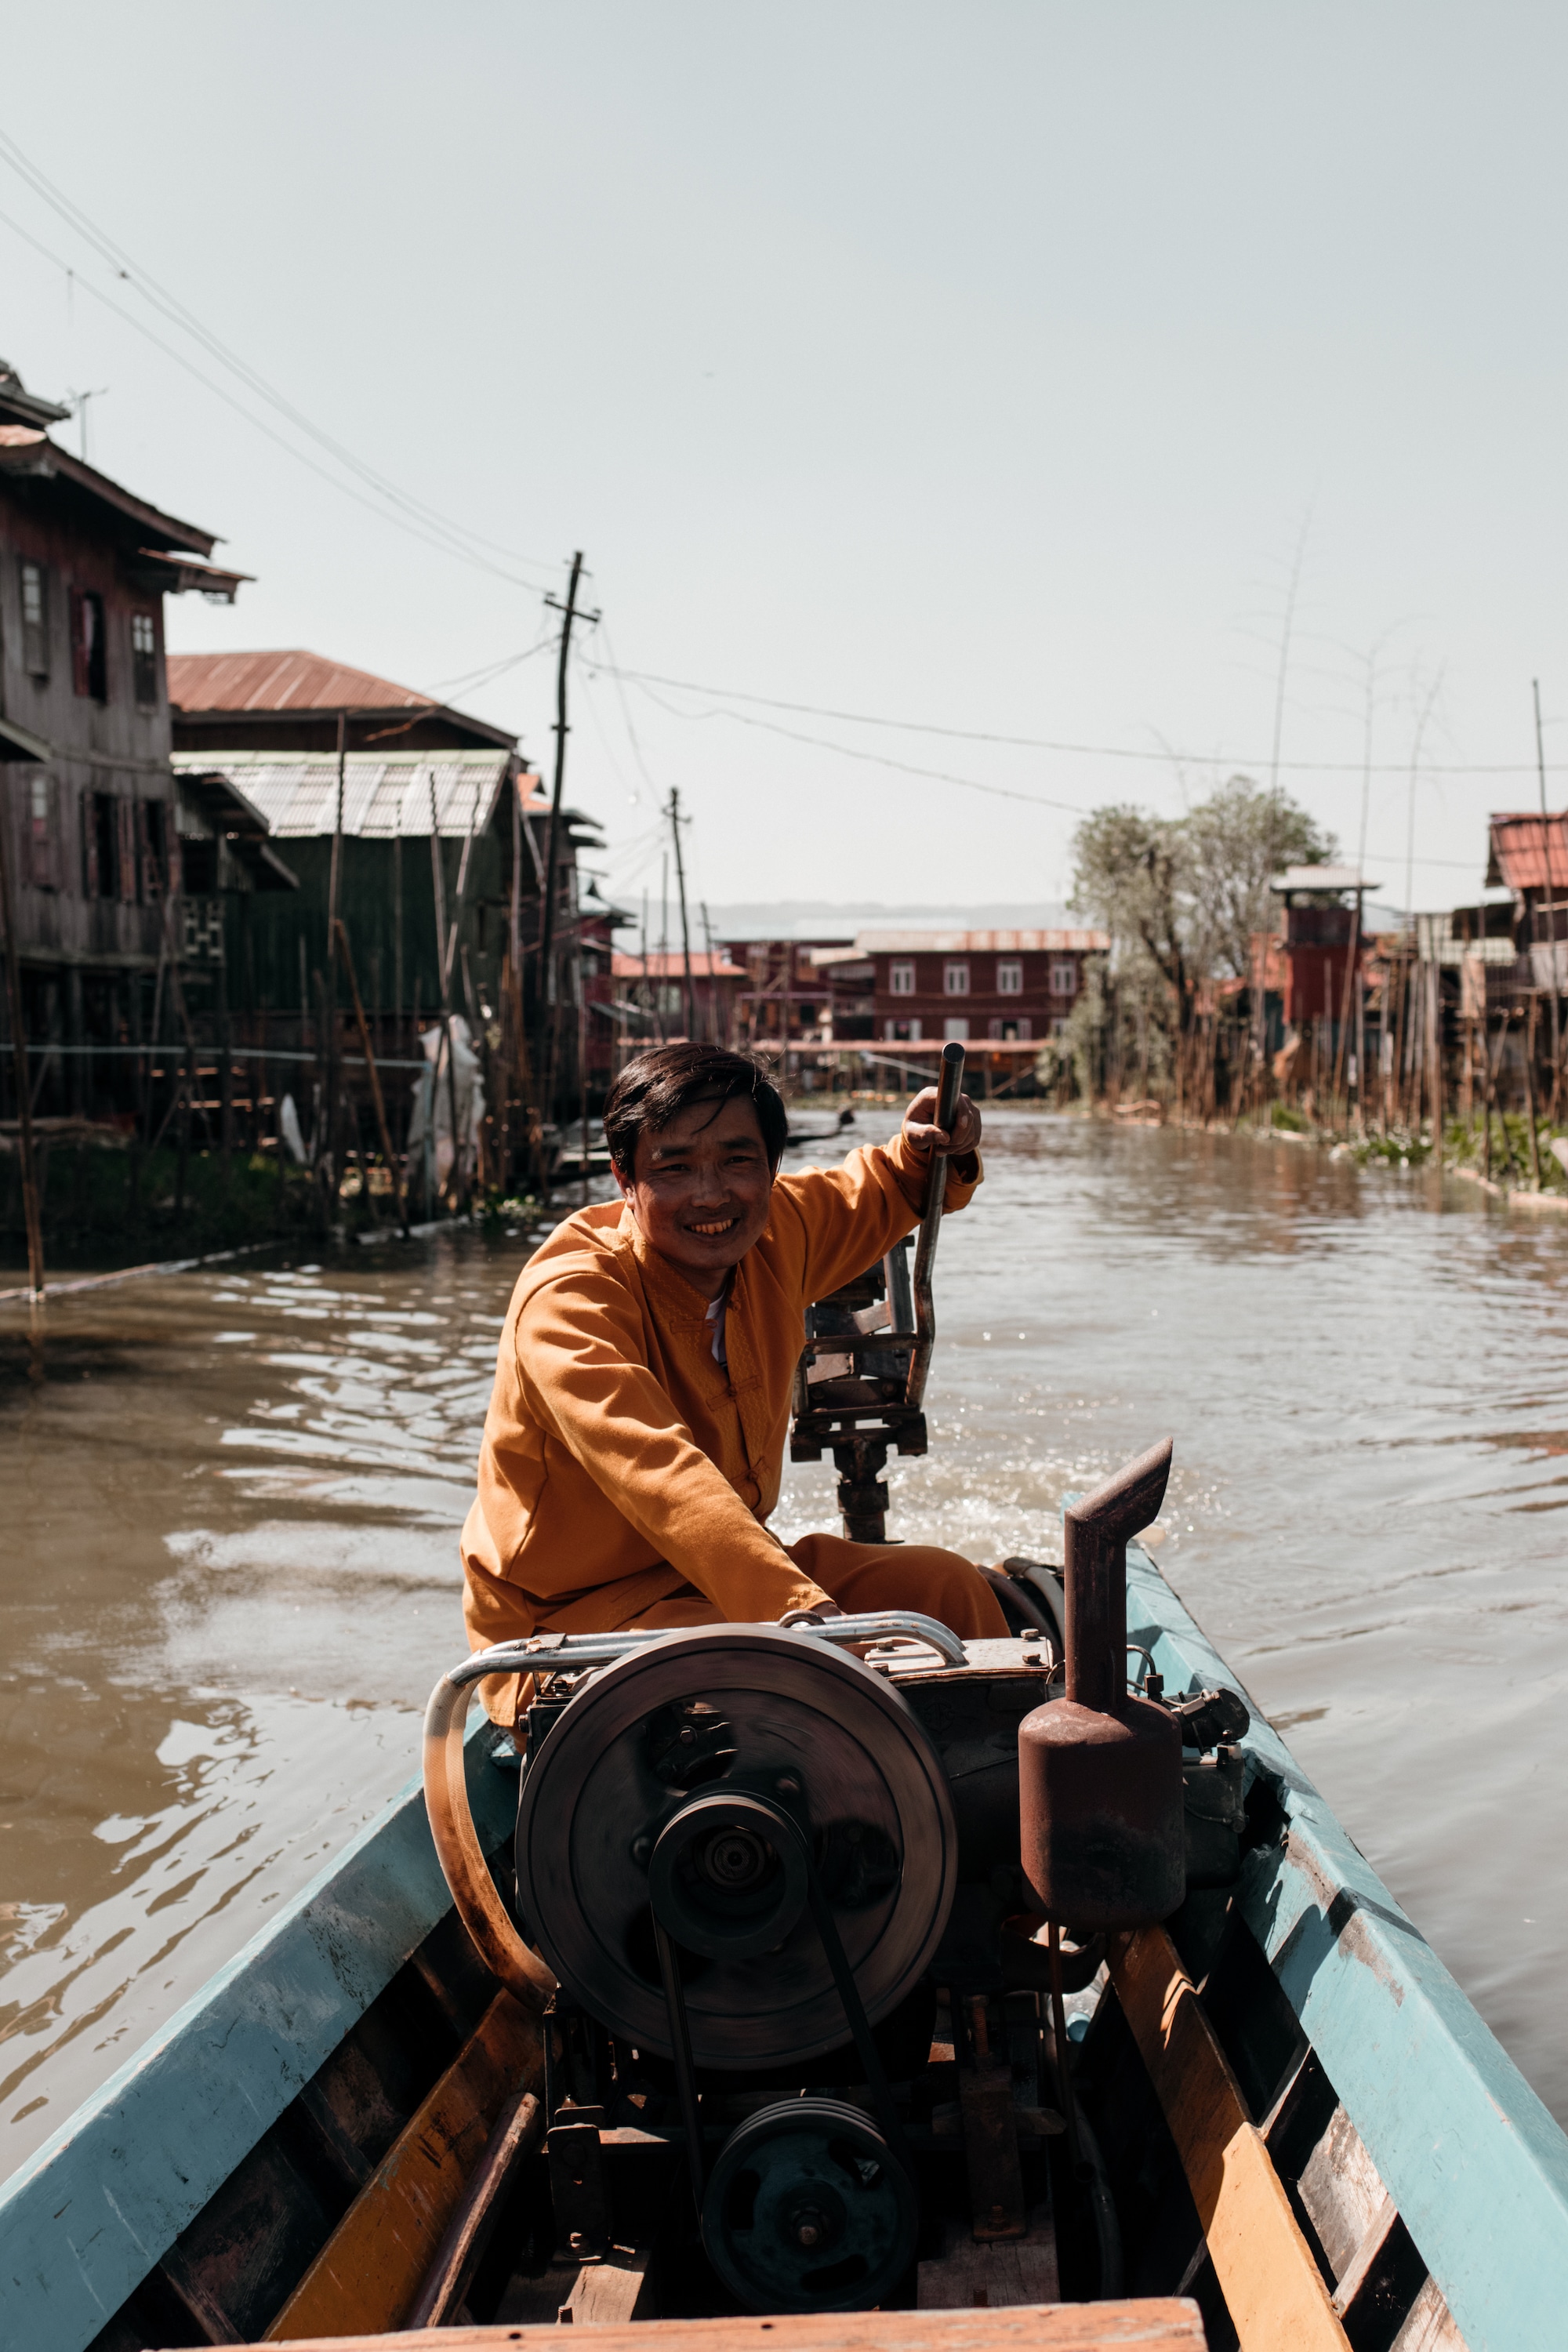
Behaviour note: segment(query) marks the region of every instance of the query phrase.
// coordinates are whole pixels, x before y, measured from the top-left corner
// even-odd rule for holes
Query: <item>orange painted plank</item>
[[[524,2084],[536,2088],[543,2062],[537,2021],[509,1992],[500,1992],[471,2038],[429,2094],[272,2322],[267,2342],[306,2337],[334,2340],[395,2327],[412,2305],[508,2092]],[[399,2345],[428,2338],[450,2345],[451,2330],[397,2336]]]
[[[1267,2150],[1196,1992],[1163,1927],[1111,1937],[1108,1954],[1113,1985],[1149,2071],[1185,2170],[1217,2275],[1244,2352],[1348,2352],[1348,2339]]]
[[[1187,2298],[1153,2298],[997,2310],[908,2311],[655,2321],[595,2327],[592,2352],[1207,2352],[1198,2306]],[[560,2352],[561,2336],[555,2326],[458,2327],[322,2342],[320,2338],[292,2343],[289,2352]]]

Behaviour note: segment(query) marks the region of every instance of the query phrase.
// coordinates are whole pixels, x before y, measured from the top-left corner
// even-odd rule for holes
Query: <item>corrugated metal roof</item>
[[[1273,892],[1314,891],[1329,892],[1374,888],[1380,886],[1367,880],[1355,867],[1339,865],[1296,866],[1273,877],[1269,886]]]
[[[445,837],[461,837],[489,824],[513,763],[510,753],[488,751],[444,753],[432,759],[410,752],[384,757],[350,752],[344,761],[344,834],[356,837],[430,836],[432,782],[439,833]],[[275,837],[330,835],[335,829],[338,761],[332,753],[298,759],[287,753],[175,753],[173,763],[177,773],[222,775],[261,812]]]
[[[685,960],[681,950],[652,951],[646,957],[616,950],[613,958],[613,976],[618,979],[636,980],[640,979],[679,981],[685,979]],[[745,979],[745,971],[732,963],[723,950],[693,950],[689,961],[693,979]]]
[[[1085,927],[1040,929],[989,930],[868,930],[858,933],[853,946],[862,955],[884,953],[1104,952],[1110,947],[1109,934]]]
[[[1520,891],[1537,888],[1568,892],[1568,812],[1546,814],[1494,814],[1489,819],[1489,848],[1486,887],[1502,886]]]
[[[301,648],[242,652],[171,655],[166,658],[170,705],[183,711],[398,710],[438,708],[434,698]]]

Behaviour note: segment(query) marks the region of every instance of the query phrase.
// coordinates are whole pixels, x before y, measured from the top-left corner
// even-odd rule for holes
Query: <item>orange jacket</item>
[[[714,1361],[705,1299],[645,1241],[629,1207],[615,1202],[586,1208],[561,1223],[522,1269],[505,1323],[479,1465],[478,1491],[461,1535],[467,1630],[475,1649],[534,1633],[621,1627],[671,1593],[696,1587],[731,1621],[764,1621],[825,1598],[763,1525],[777,1501],[794,1373],[804,1340],[804,1308],[862,1272],[918,1222],[925,1167],[900,1136],[890,1147],[856,1149],[840,1167],[779,1177],[763,1237],[734,1269],[725,1321],[726,1368]],[[977,1160],[967,1180],[950,1165],[944,1208],[963,1208],[981,1179]]]

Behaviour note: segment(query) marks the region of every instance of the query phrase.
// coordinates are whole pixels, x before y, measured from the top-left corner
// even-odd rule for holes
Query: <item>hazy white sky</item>
[[[1410,763],[1426,709],[1415,797],[1417,903],[1453,904],[1479,887],[1487,810],[1536,804],[1531,677],[1542,677],[1554,806],[1568,751],[1564,81],[1568,18],[1551,7],[1458,5],[226,5],[79,3],[8,20],[0,130],[151,277],[354,458],[492,547],[493,572],[413,537],[327,453],[236,380],[0,162],[0,348],[40,393],[92,388],[91,458],[142,493],[225,535],[224,559],[259,576],[234,608],[171,604],[176,648],[305,645],[422,688],[489,668],[536,644],[572,548],[584,548],[604,622],[584,654],[721,694],[577,676],[567,795],[607,823],[615,886],[658,888],[658,798],[681,787],[696,896],[969,901],[1065,896],[1075,811],[1126,797],[1171,812],[1235,766],[1268,776],[1289,578],[1301,557],[1281,739],[1281,780],[1355,850],[1369,655],[1377,654],[1368,870],[1403,901]],[[445,689],[549,753],[549,650],[478,687]],[[730,700],[738,692],[824,709],[1134,754],[1011,747]],[[139,320],[334,478],[314,475],[125,320]],[[924,780],[826,743],[994,788]]]

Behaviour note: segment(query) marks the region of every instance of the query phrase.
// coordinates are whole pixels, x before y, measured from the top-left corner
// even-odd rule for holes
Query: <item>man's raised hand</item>
[[[910,1149],[920,1157],[928,1158],[933,1150],[944,1150],[959,1159],[976,1151],[982,1137],[982,1120],[977,1107],[966,1094],[960,1097],[952,1128],[947,1134],[931,1123],[939,1105],[938,1088],[926,1087],[910,1101],[903,1119],[903,1135]]]

